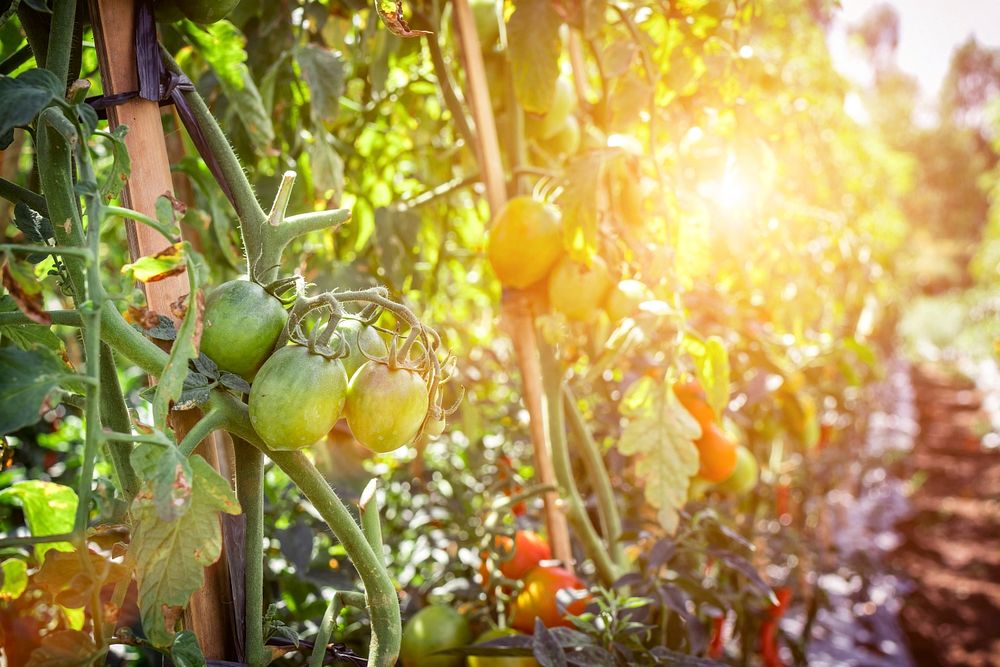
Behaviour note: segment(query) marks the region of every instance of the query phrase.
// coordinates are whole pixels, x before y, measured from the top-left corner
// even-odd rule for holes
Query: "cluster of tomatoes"
[[[547,627],[572,626],[567,616],[583,614],[588,601],[585,584],[568,570],[548,562],[552,559],[551,548],[543,537],[532,531],[518,530],[513,537],[499,536],[494,539],[493,552],[499,559],[497,569],[505,581],[520,581],[520,587],[512,599],[509,618],[511,628],[497,628],[487,631],[476,639],[477,644],[508,636],[533,632],[537,620]],[[467,661],[459,656],[440,655],[430,656],[438,651],[466,646],[472,643],[469,623],[458,611],[444,605],[431,605],[421,610],[408,621],[403,632],[401,654],[403,667],[461,667],[464,663],[471,667],[537,667],[538,663],[531,657],[492,657],[470,656]],[[485,551],[480,572],[485,587],[491,584],[491,578],[486,562],[491,556]]]
[[[264,442],[273,450],[294,450],[310,446],[325,436],[343,415],[357,440],[374,452],[387,452],[409,443],[422,431],[438,435],[445,424],[428,416],[430,390],[423,376],[410,363],[393,358],[380,332],[370,323],[356,319],[341,318],[336,324],[336,350],[322,350],[303,341],[280,345],[290,319],[284,303],[255,282],[235,279],[213,288],[206,297],[200,350],[223,370],[240,376],[250,383],[249,410],[252,426]]]
[[[676,383],[672,390],[679,401],[698,423],[701,429],[701,435],[695,443],[699,451],[699,470],[691,485],[691,496],[696,498],[709,489],[739,495],[747,493],[756,486],[759,470],[758,464],[752,452],[744,446],[736,443],[720,426],[715,411],[708,402],[704,389],[696,380]]]

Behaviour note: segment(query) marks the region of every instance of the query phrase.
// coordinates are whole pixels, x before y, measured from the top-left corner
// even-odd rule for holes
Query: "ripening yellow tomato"
[[[599,257],[594,257],[589,267],[565,256],[556,266],[549,279],[548,290],[551,307],[564,314],[570,319],[582,321],[590,321],[601,308],[613,284],[605,262]]]
[[[510,199],[494,219],[490,232],[488,244],[488,258],[500,282],[505,286],[522,289],[540,281],[546,276],[563,253],[561,217],[557,207],[526,196],[521,196]]]

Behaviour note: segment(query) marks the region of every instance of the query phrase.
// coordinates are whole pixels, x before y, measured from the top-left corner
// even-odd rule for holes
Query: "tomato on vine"
[[[214,288],[207,295],[203,317],[203,330],[199,349],[222,369],[237,374],[250,382],[272,352],[288,319],[287,313],[281,301],[256,283],[239,279],[226,282]]]
[[[561,590],[583,590],[587,587],[573,574],[561,567],[543,567],[539,566],[529,571],[522,581],[524,586],[512,602],[511,611],[511,624],[515,629],[533,633],[536,617],[547,627],[572,626],[566,618],[566,614],[578,615],[583,613],[588,602],[588,597],[576,597],[572,593],[559,595]],[[566,601],[565,614],[560,610],[559,601]]]
[[[403,367],[395,367],[376,361],[367,361],[354,375],[348,388],[345,415],[354,436],[364,446],[376,452],[383,453],[395,450],[411,441],[417,434],[428,413],[429,401],[427,384],[417,371]]]
[[[341,359],[348,377],[352,378],[359,368],[372,357],[384,357],[388,351],[385,342],[374,327],[354,319],[342,319],[336,328],[342,336],[349,347],[349,354]]]
[[[338,359],[325,357],[299,345],[281,348],[264,363],[251,387],[249,398],[249,410],[250,420],[256,432],[269,447],[276,450],[294,450],[309,446],[321,439],[337,422],[344,408],[348,385],[346,372]]]
[[[716,424],[710,424],[700,439],[695,442],[699,452],[700,467],[697,475],[711,482],[719,482],[724,480],[732,474],[737,464],[737,445]]]
[[[539,663],[532,657],[528,656],[468,656],[467,661],[468,667],[539,667]],[[483,644],[498,639],[520,635],[522,634],[510,628],[495,628],[482,634],[476,639],[475,644]]]
[[[502,575],[510,579],[520,579],[543,560],[548,560],[552,558],[551,549],[547,541],[540,534],[527,530],[517,530],[513,539],[506,536],[498,536],[495,541],[497,553],[505,560],[500,561],[499,568]]]
[[[602,306],[612,285],[612,281],[605,262],[599,257],[595,255],[589,267],[566,256],[557,264],[549,278],[548,293],[551,307],[573,320],[590,321]]]
[[[559,210],[554,206],[526,196],[519,196],[508,201],[495,218],[490,229],[488,244],[488,258],[500,282],[506,286],[522,289],[541,281],[549,272],[563,253],[562,229]]]
[[[757,460],[751,451],[743,445],[737,445],[737,460],[732,474],[721,482],[715,488],[720,491],[740,495],[748,493],[756,487],[758,481],[759,467]]]
[[[410,618],[403,630],[400,653],[403,667],[460,667],[466,662],[463,656],[440,655],[429,657],[433,653],[446,649],[463,647],[469,644],[472,638],[468,622],[461,614],[451,607],[439,605],[432,605],[423,608]]]
[[[709,404],[705,390],[696,379],[683,382],[679,382],[673,385],[673,392],[681,404],[695,419],[701,425],[703,436],[710,427],[716,423],[717,417],[714,410]]]

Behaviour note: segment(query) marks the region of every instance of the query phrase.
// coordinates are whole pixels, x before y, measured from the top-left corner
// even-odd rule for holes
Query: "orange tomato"
[[[720,428],[711,423],[700,438],[695,443],[699,450],[700,466],[698,476],[712,482],[719,482],[727,479],[735,470],[738,458],[738,447]]]
[[[574,598],[565,606],[565,613],[559,610],[558,592],[565,589],[582,590],[586,588],[582,581],[565,569],[558,567],[534,567],[523,579],[524,587],[512,602],[511,613],[511,625],[516,629],[526,632],[533,632],[536,618],[540,619],[546,627],[571,626],[564,614],[580,615],[586,609],[588,597]]]
[[[554,268],[549,278],[548,289],[549,300],[552,308],[575,320],[590,321],[602,307],[613,284],[605,262],[599,257],[594,257],[589,267],[565,256]]]
[[[562,230],[559,210],[553,206],[526,196],[510,199],[494,219],[490,232],[487,251],[489,260],[500,282],[505,286],[523,289],[545,278],[563,252]]]
[[[506,577],[510,579],[520,579],[543,560],[548,560],[552,558],[550,546],[542,536],[534,532],[525,530],[517,530],[512,544],[511,538],[503,536],[497,538],[497,552],[506,559],[499,564],[499,570]]]
[[[697,380],[675,383],[673,389],[675,395],[688,412],[697,420],[702,429],[703,435],[716,421],[716,414],[708,403],[705,391]]]

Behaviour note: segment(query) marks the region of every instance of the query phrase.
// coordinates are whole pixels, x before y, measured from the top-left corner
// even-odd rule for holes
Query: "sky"
[[[902,70],[917,77],[925,100],[928,104],[936,98],[949,64],[952,51],[972,33],[984,45],[1000,48],[1000,0],[887,0],[897,11],[901,19],[900,40],[896,60]],[[846,36],[847,27],[858,22],[871,8],[881,4],[879,0],[840,0],[843,8],[839,13],[839,18],[829,37],[831,50],[838,68],[849,77],[862,83],[866,81],[867,69],[856,53],[848,44]]]

